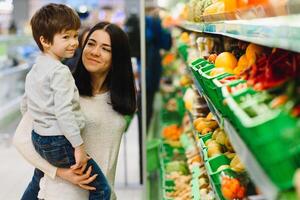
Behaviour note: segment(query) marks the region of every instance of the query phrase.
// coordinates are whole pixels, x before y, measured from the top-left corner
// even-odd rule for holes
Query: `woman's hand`
[[[97,174],[94,175],[90,177],[91,172],[92,170],[92,169],[91,165],[85,173],[83,173],[87,165],[86,164],[81,167],[82,168],[77,169],[65,168],[58,168],[56,174],[59,177],[82,188],[86,190],[95,190],[95,188],[90,186],[88,186],[88,184],[95,180],[97,176]]]

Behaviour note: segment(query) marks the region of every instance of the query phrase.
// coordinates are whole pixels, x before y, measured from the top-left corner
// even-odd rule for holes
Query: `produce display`
[[[266,182],[276,189],[276,199],[282,197],[286,194],[294,194],[287,199],[295,199],[293,176],[295,172],[300,166],[300,139],[299,135],[300,97],[300,67],[300,54],[286,50],[268,47],[228,38],[224,36],[216,36],[184,32],[176,34],[176,42],[172,50],[165,54],[163,62],[164,68],[161,88],[162,104],[160,112],[161,128],[161,135],[164,147],[169,146],[173,148],[172,153],[161,152],[161,165],[164,200],[178,199],[247,199],[259,195],[257,198],[264,198],[266,187],[258,181]],[[242,5],[242,1],[195,1],[188,2],[188,9],[193,9],[188,16],[191,21],[204,21],[212,15],[233,12],[240,8],[249,9],[248,5],[265,5],[268,1],[252,2]],[[253,175],[256,171],[263,176]],[[247,160],[247,155],[254,164]],[[196,11],[200,13],[193,17]],[[196,10],[197,5],[201,8]]]
[[[183,9],[181,15],[183,19],[195,22],[208,21],[229,20],[233,20],[243,18],[249,19],[253,18],[264,17],[270,17],[276,15],[276,12],[282,14],[289,14],[289,12],[281,9],[287,5],[286,1],[280,0],[281,1],[261,0],[190,0],[186,5],[185,9]],[[300,5],[295,1],[289,2],[294,6]]]

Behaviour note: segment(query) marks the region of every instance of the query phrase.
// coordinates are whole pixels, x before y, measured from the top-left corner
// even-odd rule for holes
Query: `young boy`
[[[33,124],[32,139],[34,147],[41,156],[54,166],[62,168],[67,168],[71,167],[75,169],[83,167],[87,164],[86,170],[92,165],[92,175],[98,174],[97,178],[89,185],[97,189],[90,191],[89,200],[110,199],[110,188],[105,177],[93,159],[88,159],[80,133],[81,130],[84,126],[84,118],[80,110],[79,99],[79,94],[71,73],[67,66],[63,65],[61,62],[64,58],[69,58],[73,56],[75,51],[78,46],[78,30],[80,27],[80,20],[77,14],[70,8],[61,4],[48,4],[37,11],[31,20],[32,33],[35,40],[42,53],[36,60],[36,62],[26,77],[24,98],[21,104],[21,109],[22,113],[29,112],[34,121]],[[36,193],[39,189],[38,183],[43,175],[40,171],[36,170],[31,184],[25,192],[22,199],[37,199]]]

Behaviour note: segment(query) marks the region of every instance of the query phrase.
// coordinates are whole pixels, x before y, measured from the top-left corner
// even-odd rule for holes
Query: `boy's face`
[[[61,60],[62,60],[65,58],[69,58],[73,57],[74,54],[76,49],[77,49],[79,43],[78,40],[78,30],[69,30],[67,31],[63,31],[54,35],[53,42],[46,47],[44,52],[49,54],[56,59]]]

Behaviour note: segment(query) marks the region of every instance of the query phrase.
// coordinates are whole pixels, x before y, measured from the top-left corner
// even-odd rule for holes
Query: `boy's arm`
[[[20,110],[22,114],[23,116],[25,112],[26,114],[27,108],[27,96],[25,92],[24,94],[21,101],[20,106]]]
[[[76,98],[79,100],[79,95],[78,93],[76,94],[74,90],[75,86],[75,83],[71,73],[68,68],[60,68],[54,72],[51,82],[50,86],[53,92],[54,105],[55,109],[55,114],[59,125],[65,136],[74,148],[80,146],[83,142],[80,133],[80,127],[78,123],[84,124],[83,118],[82,116],[82,121],[78,122],[76,119],[73,109],[74,106],[78,107],[74,109],[80,110],[79,102],[73,102],[75,95],[78,95]]]
[[[56,175],[57,168],[52,165],[49,163],[38,154],[34,148],[31,139],[32,123],[33,121],[31,117],[28,113],[24,113],[24,114],[17,128],[13,139],[13,143],[16,148],[21,155],[31,164],[45,173],[45,174],[54,179]]]

